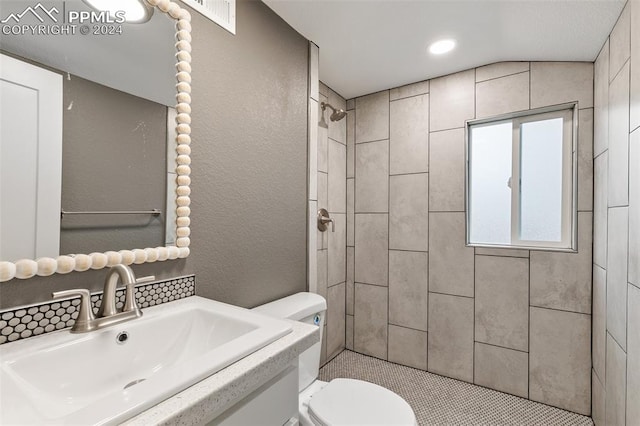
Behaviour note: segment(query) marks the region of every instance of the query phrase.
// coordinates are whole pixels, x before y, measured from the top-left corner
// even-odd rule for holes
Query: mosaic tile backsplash
[[[78,314],[78,306],[80,302],[80,297],[63,300],[51,301],[33,305],[13,308],[0,312],[0,344],[6,343],[70,327],[74,324]],[[148,307],[173,301],[195,295],[195,275],[174,278],[136,285],[136,297],[139,307],[143,309]],[[91,299],[94,315],[98,311],[102,297],[102,292],[92,293]],[[124,287],[116,291],[116,306],[120,310],[124,303],[125,294]]]

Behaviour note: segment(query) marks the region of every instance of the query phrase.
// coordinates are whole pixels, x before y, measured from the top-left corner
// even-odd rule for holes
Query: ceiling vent
[[[235,35],[236,27],[236,0],[181,0],[186,4],[224,28],[225,29]]]

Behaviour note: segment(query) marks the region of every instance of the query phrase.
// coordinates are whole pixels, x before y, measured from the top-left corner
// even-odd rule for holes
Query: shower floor
[[[550,426],[554,425],[593,426],[591,418],[525,399],[479,386],[393,363],[346,350],[321,368],[319,378],[324,381],[329,381],[335,378],[351,378],[364,380],[386,387],[403,397],[412,407],[420,425],[495,425]]]

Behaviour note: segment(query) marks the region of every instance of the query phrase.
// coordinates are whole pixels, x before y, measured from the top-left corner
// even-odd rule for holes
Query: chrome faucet
[[[82,333],[100,329],[116,324],[134,319],[143,315],[137,304],[135,296],[135,284],[153,280],[154,276],[137,279],[129,266],[120,264],[111,267],[106,276],[101,304],[97,316],[94,316],[91,305],[90,292],[85,289],[75,289],[56,292],[52,294],[55,299],[72,296],[80,296],[81,300],[79,308],[78,316],[71,330],[72,333]],[[125,300],[122,311],[118,312],[116,308],[116,290],[119,279],[126,286],[125,295]]]

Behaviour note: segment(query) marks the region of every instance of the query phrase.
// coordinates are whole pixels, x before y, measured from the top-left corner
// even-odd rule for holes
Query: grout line
[[[330,137],[327,138],[327,139],[334,142],[344,146],[346,147],[346,142],[342,142],[337,140]]]
[[[407,325],[402,325],[391,322],[388,324],[396,327],[403,328],[410,330],[417,331],[425,333],[427,333],[427,331],[413,327],[405,326]]]
[[[427,282],[426,290],[427,328],[427,345],[426,352],[427,362],[426,369],[429,370],[429,363],[431,358],[430,354],[429,345],[431,333],[429,332],[430,320],[430,295],[429,297],[431,262],[432,256],[427,253],[427,274],[426,278]],[[432,96],[430,93],[427,101],[428,114],[427,121],[427,170],[432,171],[431,158],[431,149],[432,145],[431,132],[431,124],[432,106],[431,102]],[[431,224],[430,211],[430,197],[433,181],[430,175],[428,176],[427,195],[427,251],[430,251]],[[429,94],[431,91],[431,82],[429,82]]]
[[[390,103],[418,97],[422,96],[429,95],[429,92],[425,92],[423,93],[415,94],[396,98],[394,99],[390,99]],[[397,88],[391,88],[393,89],[389,89],[390,91]],[[408,85],[416,84],[416,83],[412,83]],[[403,87],[405,86],[399,86],[398,88]],[[427,81],[431,81],[429,80],[424,80]],[[417,83],[421,83],[422,82],[417,82]]]
[[[628,63],[629,63],[630,66],[630,61],[631,57],[629,57],[621,66],[619,70],[618,70],[613,78],[609,81],[609,85],[614,82],[616,78],[617,78]],[[609,65],[610,67],[610,63],[609,61]],[[630,74],[631,76],[631,73]]]
[[[431,128],[429,128],[429,133],[439,133],[451,131],[456,130],[465,130],[465,127],[463,126],[459,127],[450,128],[435,130],[431,130]],[[431,108],[429,111],[431,112]]]
[[[468,296],[458,295],[446,293],[433,291],[429,291],[430,294],[447,295],[445,296],[460,297],[470,299],[474,299],[474,297],[472,296]]]
[[[407,252],[412,253],[428,253],[428,250],[419,250],[409,249],[405,249],[391,248],[390,246],[389,251]]]
[[[400,173],[389,173],[390,178],[391,177],[400,176],[407,176],[418,175],[429,174],[429,171],[422,171],[418,172]]]
[[[508,347],[500,345],[489,343],[477,340],[474,340],[474,343],[490,346],[503,349],[524,353],[528,354],[529,352],[522,350]]]
[[[507,77],[509,77],[522,74],[529,73],[530,71],[528,68],[527,70],[503,75],[497,77],[493,77],[491,78],[479,81],[475,80],[475,85],[476,85],[487,82],[501,79]],[[476,71],[476,77],[475,77],[477,80],[477,73]],[[477,68],[473,69],[477,71]],[[516,61],[516,62],[520,62],[521,61]]]
[[[354,145],[368,144],[371,143],[379,142],[388,141],[389,138],[388,137],[386,138],[380,139],[368,141],[356,142],[354,142]]]
[[[390,235],[390,221],[391,213],[387,217],[387,348],[386,359],[389,359],[389,342],[390,326],[389,322],[390,314]],[[387,204],[387,209],[390,213],[391,202],[390,198],[391,194],[391,178],[390,174],[391,166],[391,111],[390,90],[387,97],[388,99],[387,109],[388,113],[388,135],[389,139],[387,141],[387,175],[388,173],[387,192],[388,197]]]
[[[500,254],[495,254],[479,253],[478,254],[476,250],[475,256],[496,257],[512,258],[519,259],[528,259],[531,257],[529,256],[519,256],[504,254],[506,255]],[[473,247],[472,248],[478,249],[481,247]]]
[[[472,346],[472,382],[475,383],[475,363],[476,347],[475,343],[476,317],[476,297],[475,297],[477,293],[476,288],[476,259],[475,252],[476,250],[474,246],[473,251],[474,254],[473,259],[473,326],[473,336],[474,342]],[[477,83],[474,83],[474,119],[477,117]],[[474,82],[477,80],[477,68],[474,68]],[[467,217],[465,211],[465,235],[466,233],[466,227]],[[466,241],[466,235],[465,238]]]
[[[554,308],[541,306],[535,305],[530,304],[529,306],[533,308],[550,310],[560,312],[570,313],[575,314],[588,316],[592,316],[592,313],[588,313],[572,311],[564,309]]]

